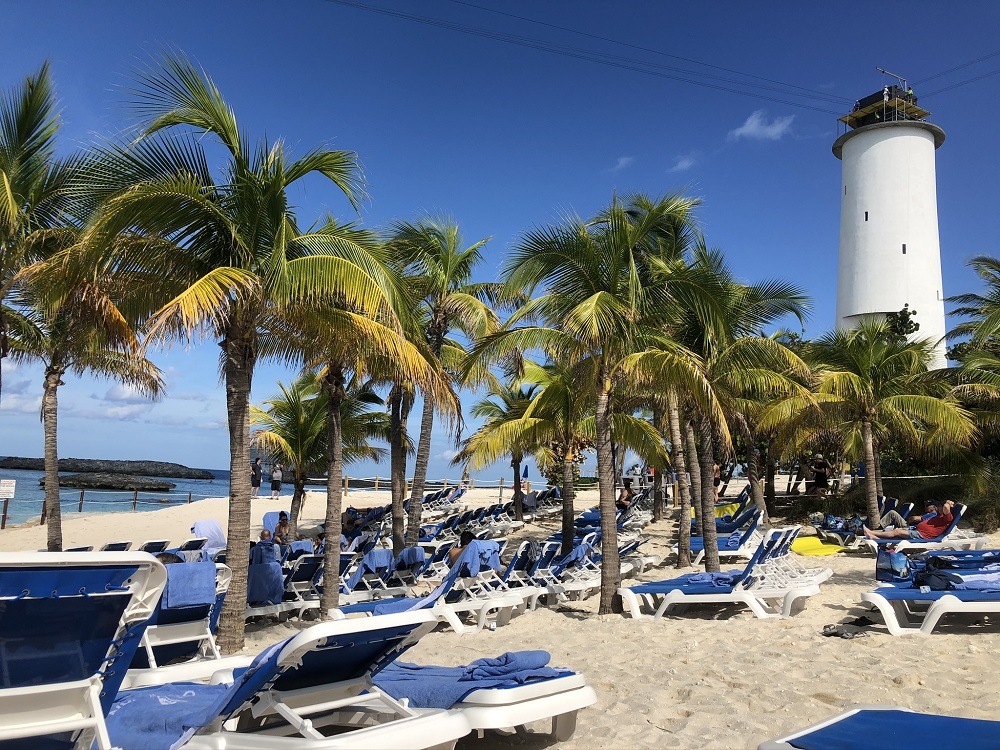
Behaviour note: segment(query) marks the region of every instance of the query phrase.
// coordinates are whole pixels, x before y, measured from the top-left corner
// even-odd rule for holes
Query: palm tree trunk
[[[243,650],[249,555],[251,502],[250,497],[250,476],[246,469],[250,462],[249,409],[253,370],[255,362],[255,343],[251,335],[233,331],[223,340],[224,366],[230,446],[230,489],[227,537],[227,565],[232,569],[232,577],[220,618],[219,631],[219,646],[223,653],[230,654]]]
[[[46,369],[42,405],[42,413],[44,437],[45,504],[47,519],[47,549],[51,552],[61,552],[63,547],[58,467],[57,432],[57,388],[62,384],[61,377],[62,373],[60,369],[51,367]]]
[[[766,508],[769,514],[774,514],[776,507],[776,488],[775,484],[776,470],[776,463],[774,458],[772,445],[769,443],[766,450],[765,457],[765,502]]]
[[[613,612],[615,598],[620,582],[620,560],[618,555],[615,499],[615,470],[612,443],[610,392],[612,384],[607,364],[602,362],[599,369],[597,383],[595,419],[598,476],[602,538],[601,543],[602,560],[601,565],[601,590],[598,614],[609,614]]]
[[[750,486],[752,500],[759,511],[763,527],[768,529],[772,526],[764,498],[763,484],[760,479],[759,452],[755,447],[754,437],[750,429],[745,429],[745,439],[747,447],[747,479]]]
[[[695,529],[699,537],[704,537],[704,517],[701,499],[702,495],[702,485],[697,442],[692,422],[688,421],[685,426],[686,440],[687,460],[691,485],[691,504],[695,512]]]
[[[875,446],[873,437],[873,457],[874,462],[873,467],[877,493],[880,496],[885,496],[882,479],[881,464],[880,453],[876,444]]]
[[[716,532],[714,503],[715,497],[713,482],[714,474],[713,429],[707,417],[702,416],[700,423],[701,451],[700,458],[702,494],[703,536],[705,555],[705,571],[710,572],[718,572],[720,568],[720,563]]]
[[[411,403],[405,396],[404,388],[394,384],[389,396],[390,428],[390,459],[392,530],[393,548],[394,554],[398,555],[405,546],[404,531],[405,520],[404,509],[406,490],[406,458],[405,445],[406,423]]]
[[[415,459],[413,483],[411,489],[407,531],[406,536],[406,546],[416,546],[419,539],[419,531],[422,513],[422,502],[431,446],[431,434],[434,418],[434,403],[429,394],[425,392],[421,424],[421,430]]]
[[[572,551],[575,532],[575,512],[574,503],[575,497],[574,462],[575,457],[572,449],[567,445],[563,459],[562,516],[562,554],[567,555]]]
[[[868,510],[868,527],[874,529],[881,528],[881,524],[877,501],[878,491],[874,469],[876,458],[872,425],[870,420],[864,419],[862,423],[862,431],[866,466],[870,469],[865,471],[866,495]]]
[[[344,378],[342,370],[329,365],[323,385],[328,394],[328,472],[325,538],[324,570],[331,572],[324,577],[325,583],[320,603],[322,616],[325,618],[330,610],[339,606],[339,592],[340,540],[342,532],[342,521],[343,442],[341,406],[345,398]]]
[[[689,489],[687,471],[688,462],[685,453],[684,440],[681,435],[679,412],[676,393],[672,388],[668,396],[668,415],[670,426],[672,453],[671,458],[678,476],[678,489],[680,508],[680,520],[678,524],[678,546],[677,567],[688,567],[690,563],[690,536],[691,526],[690,522],[691,500]]]
[[[515,513],[515,519],[519,521],[523,521],[524,512],[523,507],[524,494],[521,485],[521,470],[522,454],[519,452],[513,452],[512,457],[511,464],[514,476],[512,501]]]
[[[662,469],[658,466],[654,468],[654,476],[652,492],[653,494],[653,521],[656,522],[662,520],[664,512],[663,481]],[[666,411],[662,402],[658,398],[654,404],[653,413],[653,424],[657,430],[662,435],[666,420]]]
[[[293,473],[293,486],[294,490],[289,513],[289,526],[292,539],[296,539],[298,534],[297,527],[305,491],[305,486],[307,478],[307,473],[296,466]]]

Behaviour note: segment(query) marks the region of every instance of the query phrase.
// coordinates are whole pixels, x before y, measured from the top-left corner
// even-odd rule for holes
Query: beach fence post
[[[475,487],[475,478],[473,477],[471,478],[470,479],[470,489],[474,489]]]
[[[85,489],[81,489],[80,495],[79,499],[78,512],[82,512],[84,501],[85,493]]]
[[[137,500],[138,490],[134,490],[133,499],[133,504],[132,502],[133,507],[133,511],[134,513],[137,509]]]
[[[375,475],[374,488],[375,492],[379,490],[379,479],[378,475]]]
[[[5,529],[8,516],[9,498],[4,498],[3,503],[2,516],[0,516],[0,530]]]
[[[192,501],[192,492],[189,492],[188,494],[188,498],[187,502],[189,505]]]
[[[343,478],[343,493],[346,497],[349,493],[349,476],[345,475]]]
[[[504,481],[502,476],[499,481],[499,500],[502,501],[503,499],[503,489]]]
[[[41,510],[40,525],[44,525],[46,523],[47,509],[47,501],[43,501],[42,509]]]

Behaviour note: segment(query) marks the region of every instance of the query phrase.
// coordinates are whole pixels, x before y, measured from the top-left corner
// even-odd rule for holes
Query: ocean
[[[214,476],[214,480],[195,480],[172,478],[161,478],[177,485],[171,491],[138,491],[135,511],[149,511],[181,503],[192,502],[209,497],[223,497],[229,494],[229,470],[208,469]],[[20,524],[40,517],[42,504],[44,500],[44,489],[38,484],[44,472],[23,470],[0,470],[0,479],[16,479],[15,497],[9,501],[7,524]],[[133,491],[117,491],[88,489],[84,491],[83,513],[133,511]],[[62,514],[67,515],[79,512],[81,489],[61,488],[60,495]]]

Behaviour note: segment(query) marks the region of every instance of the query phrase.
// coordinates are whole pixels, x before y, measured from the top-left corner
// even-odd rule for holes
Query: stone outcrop
[[[82,459],[59,459],[59,472],[103,473],[129,475],[136,475],[188,479],[203,479],[210,480],[215,478],[213,474],[205,470],[189,468],[179,464],[167,462]],[[44,471],[43,459],[12,457],[0,458],[0,469],[14,469]]]
[[[91,489],[126,490],[155,491],[168,491],[174,488],[176,484],[162,480],[125,474],[100,472],[89,472],[59,476],[60,487]],[[39,484],[44,486],[45,482],[44,477],[39,480]]]

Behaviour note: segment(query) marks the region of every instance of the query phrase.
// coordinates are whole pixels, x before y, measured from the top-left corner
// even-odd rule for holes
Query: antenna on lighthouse
[[[907,81],[904,77],[886,70],[880,67],[876,66],[876,70],[886,75],[896,78],[901,84],[901,89],[904,91],[908,90]]]

